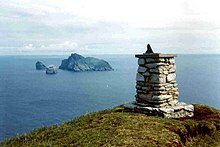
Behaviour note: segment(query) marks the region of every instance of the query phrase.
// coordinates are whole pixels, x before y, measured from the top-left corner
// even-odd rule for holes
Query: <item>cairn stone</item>
[[[148,70],[147,69],[146,67],[139,66],[138,69],[138,73],[143,73]]]
[[[194,106],[190,104],[183,103],[178,101],[179,92],[178,91],[178,85],[176,79],[176,69],[175,60],[176,54],[165,54],[153,53],[153,51],[149,44],[147,46],[147,51],[143,54],[134,55],[138,58],[138,65],[139,65],[136,76],[136,100],[134,103],[124,105],[126,111],[128,111],[144,113],[150,115],[154,115],[161,116],[169,118],[173,118],[192,117],[194,110]]]
[[[143,58],[139,58],[141,59],[138,59],[138,64],[140,65],[144,65],[145,64],[145,60]]]
[[[136,77],[136,81],[140,81],[144,82],[145,80],[144,76],[142,74],[138,73],[137,73]]]

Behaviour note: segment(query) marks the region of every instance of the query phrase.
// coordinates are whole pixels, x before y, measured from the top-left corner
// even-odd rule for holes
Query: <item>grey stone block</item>
[[[150,83],[158,83],[158,84],[162,83],[166,83],[166,76],[162,74],[152,74],[150,77]]]
[[[139,81],[144,82],[145,80],[144,76],[139,73],[137,73],[136,76],[136,81]]]
[[[174,73],[169,74],[167,76],[167,80],[168,82],[172,81],[176,79],[176,74]]]

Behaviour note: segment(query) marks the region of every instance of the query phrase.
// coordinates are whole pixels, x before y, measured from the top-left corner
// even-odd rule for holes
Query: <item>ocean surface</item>
[[[35,65],[36,61],[41,61],[47,65],[50,64],[60,65],[62,59],[69,57],[67,56],[0,56],[0,140],[4,139],[27,132],[39,127],[62,123],[72,119],[83,114],[116,106],[130,101],[134,101],[135,89],[135,79],[137,68],[137,59],[132,55],[95,55],[95,57],[107,60],[115,70],[114,71],[94,72],[78,72],[76,73],[68,71],[58,70],[58,74],[54,75],[46,75],[44,71],[39,71],[35,69]],[[178,55],[176,59],[177,71],[177,79],[180,96],[178,100],[191,103],[201,103],[210,105],[220,109],[220,55]]]

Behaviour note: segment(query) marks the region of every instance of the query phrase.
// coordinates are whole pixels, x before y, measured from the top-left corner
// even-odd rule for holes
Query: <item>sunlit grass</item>
[[[195,104],[195,117],[183,119],[170,119],[151,116],[147,116],[143,114],[123,112],[123,107],[119,106],[114,108],[84,115],[61,125],[57,125],[49,127],[40,128],[29,133],[6,140],[0,144],[2,146],[52,146],[56,145],[60,146],[64,145],[83,146],[213,146],[220,145],[220,111],[205,105],[201,105]]]

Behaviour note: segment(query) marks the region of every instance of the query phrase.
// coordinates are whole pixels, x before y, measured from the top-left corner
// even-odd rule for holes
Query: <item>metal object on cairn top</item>
[[[144,53],[153,53],[153,51],[150,45],[151,44],[147,44],[147,51]]]

